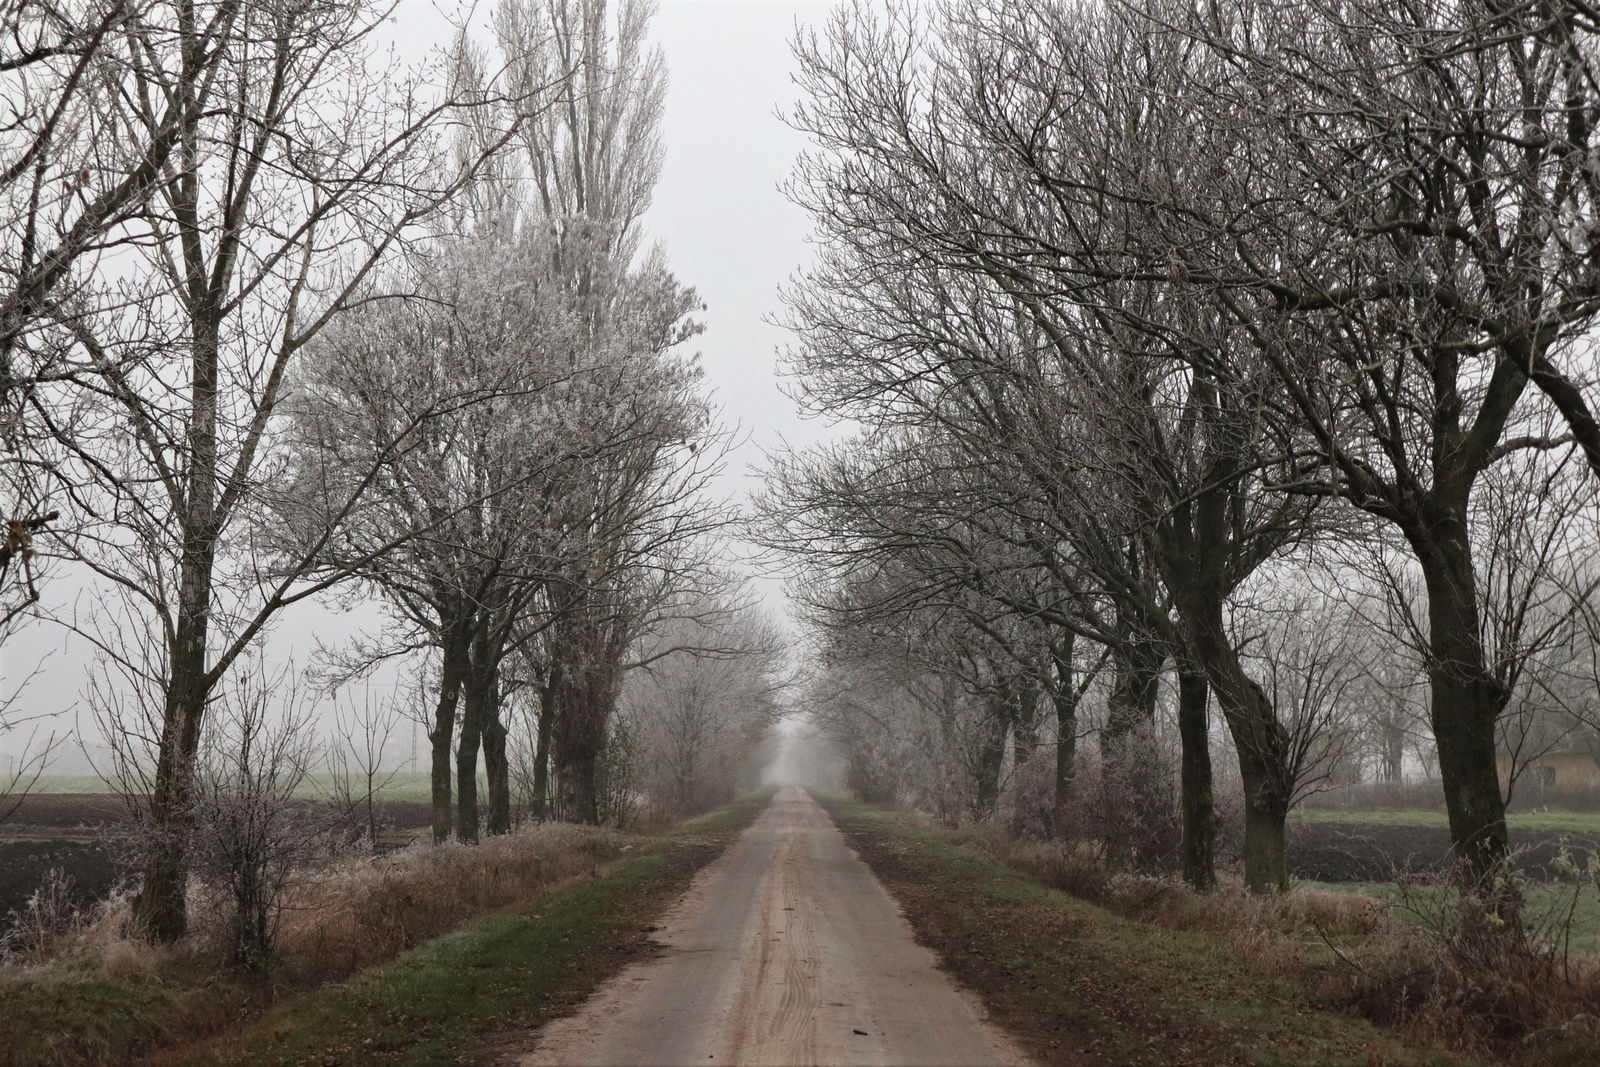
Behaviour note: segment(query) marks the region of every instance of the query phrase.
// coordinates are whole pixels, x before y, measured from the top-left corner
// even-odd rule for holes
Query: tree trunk
[[[1504,801],[1500,787],[1496,756],[1496,724],[1504,705],[1504,694],[1486,667],[1481,639],[1474,568],[1465,525],[1449,519],[1432,524],[1424,543],[1414,544],[1427,588],[1430,631],[1430,655],[1431,719],[1445,794],[1453,848],[1472,879],[1483,879],[1507,858],[1509,850]]]
[[[1246,888],[1255,893],[1283,892],[1288,889],[1288,880],[1285,841],[1285,826],[1288,808],[1287,798],[1274,782],[1276,769],[1241,754],[1241,773],[1245,794],[1243,858]]]
[[[1267,693],[1247,674],[1229,637],[1224,620],[1226,599],[1244,575],[1235,572],[1239,547],[1231,543],[1231,514],[1238,497],[1220,487],[1174,508],[1156,538],[1162,579],[1176,606],[1187,652],[1210,684],[1235,745],[1245,791],[1245,837],[1243,852],[1246,887],[1255,893],[1287,890],[1287,871],[1284,824],[1294,787],[1289,760],[1289,738]],[[1222,470],[1239,469],[1234,459],[1219,464]]]
[[[1010,716],[996,707],[990,709],[990,714],[982,726],[983,733],[973,770],[973,815],[976,820],[986,819],[994,814],[998,799],[1000,778],[1004,757],[1006,741],[1013,724]]]
[[[185,497],[179,518],[182,535],[177,619],[169,652],[169,667],[155,781],[149,811],[149,841],[140,891],[133,902],[129,925],[143,936],[158,942],[174,942],[186,933],[186,854],[192,814],[192,780],[203,720],[213,682],[207,669],[209,616],[218,528],[216,509],[217,441],[216,437],[219,352],[219,325],[214,311],[192,310],[192,356]],[[179,220],[193,229],[194,181],[185,179]],[[193,160],[196,146],[186,141],[185,157]]]
[[[552,662],[549,676],[540,690],[540,707],[533,772],[533,817],[541,822],[549,817],[548,804],[552,736],[556,713],[555,685],[560,673],[560,662]]]
[[[1052,650],[1054,674],[1051,693],[1055,713],[1057,734],[1054,785],[1054,831],[1059,836],[1064,832],[1075,770],[1077,711],[1076,679],[1073,668],[1075,634],[1063,629],[1060,639]]]
[[[456,754],[457,799],[456,837],[459,842],[475,844],[479,841],[479,815],[477,797],[477,764],[484,722],[484,695],[481,677],[469,673],[463,684],[463,710]]]
[[[1146,626],[1123,624],[1129,613],[1119,613],[1119,630],[1124,635],[1120,647],[1113,649],[1114,676],[1105,725],[1100,738],[1104,843],[1107,862],[1115,866],[1128,862],[1134,854],[1132,836],[1148,806],[1137,793],[1146,779],[1142,750],[1153,738],[1154,715],[1159,696],[1160,673],[1166,652],[1164,645],[1150,637]]]
[[[433,841],[436,845],[448,840],[452,830],[451,743],[455,730],[462,683],[468,664],[470,630],[462,619],[443,628],[443,640],[439,698],[436,705],[433,727],[428,733],[431,749],[431,788]]]
[[[572,612],[569,646],[571,650],[557,688],[557,713],[554,721],[553,750],[563,796],[571,801],[571,815],[583,823],[598,824],[600,820],[598,766],[607,744],[609,725],[617,697],[621,657],[627,643],[627,622],[596,609],[586,608]]]
[[[577,821],[589,825],[598,825],[600,821],[597,775],[598,751],[581,754],[575,762],[572,771],[572,805]]]
[[[1178,721],[1181,744],[1181,800],[1182,824],[1181,868],[1184,879],[1196,891],[1206,891],[1214,886],[1215,822],[1211,765],[1209,749],[1208,706],[1209,687],[1203,672],[1191,665],[1180,662],[1178,674],[1179,692]]]
[[[204,612],[197,617],[181,617],[174,650],[153,792],[148,813],[148,839],[141,887],[133,902],[129,927],[141,936],[162,944],[177,941],[186,933],[187,846],[192,822],[193,775],[207,693],[204,683],[206,649]]]
[[[1243,852],[1246,887],[1256,893],[1288,889],[1284,826],[1293,788],[1287,768],[1288,738],[1265,691],[1246,673],[1225,633],[1221,601],[1190,588],[1177,597],[1195,658],[1202,663],[1234,740],[1245,790],[1245,837]]]
[[[556,721],[559,781],[563,798],[567,806],[567,817],[586,824],[597,825],[600,817],[597,774],[598,764],[605,748],[606,716],[595,703],[592,679],[587,678],[588,671],[579,671],[569,668],[564,676],[563,693]]]
[[[1114,679],[1105,732],[1115,741],[1139,731],[1152,724],[1158,703],[1161,671],[1166,658],[1166,649],[1163,643],[1149,635],[1142,628],[1127,632],[1121,648],[1113,651]]]
[[[1038,747],[1038,718],[1040,689],[1035,672],[1030,669],[1025,676],[1024,684],[1020,687],[1015,698],[1014,716],[1011,731],[1015,764],[1019,767],[1030,760]]]
[[[498,679],[498,671],[493,671],[490,676],[485,693],[483,723],[483,742],[484,761],[489,797],[487,832],[491,835],[510,833],[511,828],[511,809],[509,764],[506,751],[508,730],[501,721]]]
[[[1405,733],[1395,722],[1386,723],[1382,731],[1382,763],[1381,772],[1384,782],[1399,783],[1403,780],[1403,768]]]

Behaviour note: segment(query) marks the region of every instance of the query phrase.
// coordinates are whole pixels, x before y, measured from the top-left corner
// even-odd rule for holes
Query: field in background
[[[428,803],[431,796],[430,775],[425,772],[398,772],[391,776],[384,774],[385,785],[377,792],[378,798],[385,801]],[[42,777],[29,790],[30,794],[50,795],[67,794],[112,794],[112,789],[97,775],[51,775]],[[332,791],[332,778],[326,774],[309,775],[297,794],[307,799],[319,799]],[[480,775],[480,792],[486,792],[487,780]],[[0,824],[0,838],[5,835],[5,824]]]
[[[1294,810],[1290,816],[1291,823],[1392,826],[1411,826],[1448,828],[1448,819],[1444,810],[1407,808],[1370,809],[1318,808],[1302,807]],[[1600,812],[1551,810],[1507,814],[1507,825],[1514,829],[1565,831],[1600,834]]]
[[[1530,885],[1523,890],[1528,915],[1537,923],[1547,917],[1561,918],[1570,912],[1570,930],[1567,948],[1573,955],[1600,953],[1600,895],[1591,888],[1586,892],[1574,893],[1571,886],[1555,885]],[[1295,880],[1295,888],[1325,889],[1337,892],[1358,893],[1388,905],[1392,915],[1408,922],[1419,923],[1422,917],[1410,910],[1396,882],[1331,883]]]
[[[50,788],[29,794],[6,822],[0,824],[0,936],[11,926],[11,913],[20,910],[52,869],[63,871],[72,881],[71,900],[80,907],[86,907],[106,897],[113,888],[136,877],[138,854],[128,836],[128,811],[95,777],[85,780],[101,787],[95,790],[65,791],[55,787],[85,783],[84,779],[58,777],[49,781]],[[381,793],[382,805],[379,851],[402,847],[432,824],[426,793],[427,782],[422,783],[422,800],[411,799],[417,784],[407,781]],[[305,798],[310,805],[327,794],[311,790]]]

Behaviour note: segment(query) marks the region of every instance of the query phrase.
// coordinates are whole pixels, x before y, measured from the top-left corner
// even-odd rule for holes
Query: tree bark
[[[208,688],[204,685],[206,650],[206,615],[203,611],[181,615],[174,646],[154,785],[148,813],[148,842],[141,886],[133,902],[129,926],[141,936],[160,943],[175,942],[186,934],[187,845],[192,821],[193,775]],[[203,582],[209,600],[209,580]],[[186,591],[192,582],[185,580]]]
[[[507,756],[507,729],[501,721],[498,670],[491,672],[485,686],[482,741],[489,800],[487,831],[490,835],[505,834],[511,831],[511,804],[509,762]]]
[[[1073,666],[1075,634],[1063,628],[1060,638],[1052,649],[1053,675],[1051,695],[1056,721],[1057,736],[1055,758],[1054,791],[1054,831],[1059,837],[1064,831],[1075,772],[1078,697]]]
[[[192,814],[192,780],[204,714],[214,681],[208,671],[209,616],[218,528],[216,509],[218,386],[221,328],[214,310],[196,309],[192,313],[192,358],[187,450],[189,463],[181,519],[183,536],[177,618],[169,653],[169,667],[155,780],[149,812],[149,841],[140,890],[133,902],[129,925],[143,936],[161,943],[178,941],[186,932],[187,847]],[[198,233],[194,217],[197,194],[193,178],[183,181],[178,215],[187,232]],[[185,141],[185,159],[195,158],[195,145]]]
[[[452,831],[451,744],[455,730],[457,713],[463,681],[468,665],[470,629],[465,620],[459,618],[444,628],[443,634],[439,697],[436,704],[433,725],[428,734],[431,748],[431,788],[433,840],[436,845],[448,840]]]
[[[1288,739],[1271,702],[1259,685],[1247,675],[1226,636],[1220,601],[1194,609],[1199,618],[1191,624],[1197,656],[1203,663],[1235,742],[1245,793],[1245,836],[1243,856],[1246,887],[1254,892],[1282,891],[1288,889],[1285,838],[1285,823],[1293,786],[1287,779],[1286,763]]]
[[[1481,881],[1510,853],[1496,757],[1496,725],[1506,697],[1486,666],[1481,636],[1474,567],[1465,525],[1448,515],[1413,542],[1427,589],[1430,632],[1429,673],[1431,693],[1430,717],[1436,741],[1453,846],[1470,877]]]
[[[564,798],[570,802],[570,814],[583,823],[598,824],[601,818],[598,775],[599,763],[607,744],[609,724],[617,697],[622,651],[626,648],[627,624],[604,609],[584,607],[572,612],[568,657],[558,683],[553,739],[555,760]]]
[[[1142,621],[1134,619],[1133,609],[1119,610],[1118,628],[1123,640],[1112,651],[1114,678],[1108,706],[1106,724],[1100,738],[1104,843],[1107,862],[1117,866],[1130,860],[1134,853],[1133,830],[1149,812],[1137,792],[1144,778],[1140,749],[1153,738],[1154,715],[1159,696],[1160,671],[1166,656],[1166,646],[1152,637]]]
[[[540,690],[540,707],[533,772],[533,817],[540,822],[549,817],[548,803],[552,737],[556,714],[556,686],[562,667],[558,661],[551,663],[549,676]]]
[[[590,687],[574,677],[578,672],[569,669],[566,673],[556,724],[557,728],[558,778],[567,808],[567,817],[586,824],[597,825],[600,819],[597,774],[597,766],[604,749],[606,723],[600,709],[595,706]]]
[[[1105,733],[1115,742],[1152,724],[1159,699],[1160,675],[1166,656],[1166,647],[1142,626],[1119,627],[1123,632],[1122,648],[1113,649],[1114,679]]]
[[[1006,741],[1013,725],[1012,716],[1006,712],[1008,702],[990,707],[990,714],[982,725],[983,733],[973,770],[973,814],[975,819],[981,821],[993,815],[998,801],[1000,777],[1004,759]]]
[[[462,843],[477,844],[479,839],[479,815],[477,793],[477,764],[484,723],[484,696],[482,679],[469,672],[463,684],[463,710],[456,753],[457,792],[456,839]]]
[[[1158,528],[1155,546],[1163,582],[1175,605],[1185,650],[1211,687],[1235,745],[1245,792],[1245,838],[1243,853],[1246,887],[1256,893],[1288,889],[1284,826],[1294,787],[1289,762],[1289,738],[1266,691],[1247,674],[1227,631],[1224,616],[1227,599],[1273,542],[1234,541],[1240,532],[1233,519],[1244,500],[1242,486],[1223,477],[1242,468],[1242,456],[1229,441],[1231,425],[1215,405],[1215,394],[1205,382],[1197,382],[1198,410],[1211,426],[1207,446],[1213,487],[1173,507]]]
[[[1209,686],[1202,670],[1181,661],[1178,672],[1179,695],[1178,721],[1181,744],[1181,798],[1182,826],[1181,871],[1186,883],[1199,892],[1214,887],[1215,820],[1211,763],[1209,749],[1208,709]]]
[[[1241,773],[1245,794],[1243,860],[1247,890],[1258,893],[1282,892],[1288,888],[1285,836],[1285,827],[1288,808],[1287,800],[1273,782],[1274,769],[1261,760],[1241,756]]]

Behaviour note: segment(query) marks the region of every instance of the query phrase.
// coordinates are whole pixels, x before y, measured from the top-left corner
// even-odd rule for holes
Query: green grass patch
[[[704,851],[691,857],[681,845],[654,841],[630,855],[600,867],[596,877],[574,880],[520,907],[480,919],[351,980],[301,998],[271,1012],[239,1034],[224,1036],[195,1049],[158,1057],[157,1063],[336,1064],[377,1061],[419,1065],[458,1062],[466,1040],[485,1031],[537,1025],[550,1008],[566,1003],[576,979],[586,985],[600,977],[595,964],[617,960],[621,947],[639,931],[640,911],[710,856]]]
[[[1292,823],[1448,828],[1448,818],[1443,810],[1421,809],[1345,809],[1299,808],[1289,814]],[[1514,829],[1600,833],[1600,812],[1556,811],[1507,814],[1507,825]]]
[[[958,847],[942,831],[914,826],[890,813],[839,798],[824,798],[830,812],[905,911],[921,940],[931,946],[958,979],[982,996],[996,1022],[1011,1032],[1040,1063],[1170,1064],[1245,1064],[1285,1067],[1452,1064],[1461,1062],[1449,1053],[1418,1044],[1316,1000],[1299,985],[1255,970],[1231,952],[1222,934],[1171,931],[1123,918],[1046,886],[1031,877]]]
[[[38,978],[0,983],[0,1041],[3,1045],[0,1062],[21,1065],[69,1063],[123,1063],[130,1049],[146,1048],[184,1033],[189,993],[154,984],[131,984],[97,975],[49,974]]]

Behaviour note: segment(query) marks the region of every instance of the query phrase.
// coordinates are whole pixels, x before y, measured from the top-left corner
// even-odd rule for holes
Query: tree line
[[[1409,673],[1419,681],[1455,852],[1471,878],[1486,878],[1508,855],[1502,766],[1520,710],[1534,703],[1594,723],[1594,472],[1600,471],[1592,329],[1600,304],[1595,13],[1580,3],[1227,0],[1217,3],[949,0],[933,5],[848,5],[796,44],[805,99],[788,119],[812,141],[789,188],[816,225],[818,260],[787,291],[793,384],[803,406],[851,428],[840,444],[777,456],[764,501],[766,542],[786,555],[820,651],[816,699],[864,772],[871,718],[907,703],[945,740],[942,773],[964,778],[973,811],[992,812],[1003,760],[1022,762],[1053,732],[1056,830],[1074,787],[1086,693],[1104,693],[1097,732],[1113,853],[1141,780],[1157,772],[1147,737],[1160,705],[1176,720],[1181,870],[1197,888],[1213,884],[1217,826],[1208,711],[1214,701],[1237,759],[1245,882],[1256,891],[1286,887],[1285,815],[1338,754],[1340,709],[1363,700],[1388,719],[1389,767],[1399,768]]]
[[[160,941],[184,934],[187,879],[204,835],[196,813],[216,779],[197,772],[219,742],[246,746],[217,763],[248,778],[253,796],[304,776],[253,764],[247,747],[296,749],[261,732],[274,686],[261,664],[262,641],[288,608],[314,597],[381,602],[389,625],[325,665],[336,681],[354,681],[398,657],[428,695],[434,840],[509,832],[515,790],[535,817],[604,819],[607,763],[630,670],[667,691],[758,657],[727,732],[760,735],[777,713],[764,679],[775,667],[773,639],[719,559],[731,511],[706,493],[730,442],[689,351],[703,306],[641,229],[662,162],[663,56],[647,45],[648,0],[508,0],[418,64],[403,64],[385,44],[392,1],[10,0],[0,5],[0,190],[7,204],[0,255],[0,402],[4,407],[8,539],[0,560],[8,628],[34,615],[46,559],[62,559],[92,576],[93,610],[66,620],[98,655],[87,699],[145,827],[134,929]],[[215,727],[216,707],[251,709]]]

